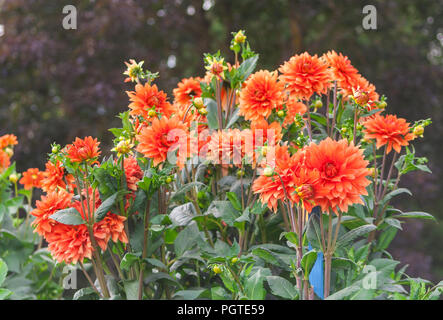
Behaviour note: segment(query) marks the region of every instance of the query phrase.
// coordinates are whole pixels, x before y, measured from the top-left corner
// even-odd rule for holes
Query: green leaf
[[[435,217],[428,213],[424,212],[405,212],[407,213],[402,213],[393,217],[398,218],[415,218],[424,219],[428,219],[436,221]]]
[[[384,219],[384,221],[385,222],[389,225],[400,230],[402,230],[401,223],[399,220],[392,218],[388,218]]]
[[[226,129],[230,128],[231,126],[235,124],[235,123],[239,118],[240,117],[239,112],[240,109],[238,108],[237,107],[231,116],[227,125],[226,124]]]
[[[196,187],[206,186],[204,183],[196,181],[194,181],[186,184],[179,188],[171,197],[171,201],[175,201],[176,200],[181,196],[185,194],[193,188]]]
[[[2,285],[6,277],[8,270],[8,268],[5,262],[0,258],[0,286]]]
[[[355,285],[351,285],[351,286],[345,288],[332,294],[325,299],[326,300],[341,300],[355,293],[360,290],[360,287]]]
[[[241,76],[241,80],[244,81],[248,78],[250,74],[254,71],[259,57],[260,56],[256,55],[246,60],[239,66],[238,71]]]
[[[267,276],[271,276],[271,273],[269,269],[265,268],[258,267],[255,272],[246,282],[245,289],[248,299],[253,300],[262,300],[265,298],[266,292],[263,285],[264,280]]]
[[[96,222],[100,221],[105,217],[108,212],[110,212],[115,203],[119,200],[119,198],[127,193],[127,191],[121,190],[116,192],[109,197],[105,200],[102,203],[97,209],[95,213],[95,220]]]
[[[311,245],[314,249],[320,250],[322,249],[321,240],[321,231],[319,221],[322,217],[318,217],[318,216],[314,214],[309,219],[306,234],[308,240]]]
[[[198,239],[200,235],[199,230],[196,224],[194,223],[189,225],[178,234],[175,241],[174,245],[174,249],[177,256],[180,257],[186,251],[190,249],[197,243],[197,239]]]
[[[60,210],[58,211],[54,214],[49,217],[50,218],[54,220],[63,224],[70,225],[80,225],[85,223],[85,222],[82,218],[81,214],[74,208],[68,208],[66,209]]]
[[[208,112],[207,116],[206,116],[209,128],[214,130],[218,129],[218,116],[217,105],[216,101],[210,98],[205,98],[204,101],[204,105],[205,105]]]
[[[170,212],[169,217],[173,223],[174,225],[183,226],[187,225],[196,215],[196,210],[193,204],[193,203],[190,202],[176,207]]]
[[[289,299],[293,300],[297,298],[298,294],[298,290],[296,289],[294,285],[284,278],[277,276],[267,276],[266,279],[271,289],[272,294],[281,297],[285,299]]]
[[[127,300],[138,300],[138,294],[139,288],[138,290],[139,285],[138,284],[138,280],[134,280],[132,281],[125,281],[124,284],[124,288],[126,295]]]
[[[3,300],[7,298],[11,295],[12,295],[12,292],[10,290],[2,288],[0,288],[0,300]]]
[[[383,204],[386,203],[394,197],[400,194],[405,193],[410,194],[408,195],[412,196],[412,194],[408,189],[404,188],[399,188],[390,192],[384,197],[382,202]]]
[[[231,298],[228,293],[224,288],[219,286],[220,287],[215,287],[211,288],[211,299],[214,300],[228,300]]]
[[[370,224],[367,225],[365,225],[361,226],[349,231],[338,239],[337,242],[336,247],[338,248],[342,247],[346,245],[354,239],[358,237],[368,233],[378,228],[374,225]]]
[[[314,250],[310,250],[303,255],[301,262],[301,266],[303,267],[305,280],[306,280],[309,278],[309,274],[317,258],[317,252]]]
[[[129,269],[134,263],[140,259],[141,254],[139,253],[126,253],[120,263],[120,268],[123,270],[129,270]]]
[[[198,298],[205,290],[206,289],[197,289],[195,290],[181,290],[176,292],[173,296],[175,298],[177,298],[185,300],[194,300]]]
[[[237,193],[231,192],[227,192],[226,194],[229,200],[234,208],[239,211],[242,211],[242,207],[241,203],[236,194]]]

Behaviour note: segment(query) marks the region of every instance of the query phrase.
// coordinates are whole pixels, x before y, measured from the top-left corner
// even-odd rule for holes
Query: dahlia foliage
[[[12,135],[0,136],[0,172],[10,180],[16,200],[25,195],[29,206],[23,223],[33,228],[35,246],[47,249],[55,261],[81,269],[91,289],[77,292],[75,297],[134,299],[168,298],[259,299],[280,297],[288,299],[314,299],[362,297],[400,299],[407,296],[408,281],[404,271],[394,273],[395,264],[386,249],[406,218],[433,218],[424,212],[402,212],[389,204],[392,198],[409,190],[399,187],[400,178],[412,170],[428,171],[425,158],[416,158],[413,144],[421,137],[430,119],[412,123],[389,113],[385,96],[379,96],[374,85],[364,78],[345,55],[332,51],[319,55],[306,52],[294,55],[274,70],[255,71],[259,56],[252,51],[243,31],[238,31],[232,39],[233,62],[217,53],[204,55],[206,74],[182,79],[170,96],[155,85],[156,74],[144,69],[143,62],[130,61],[125,72],[128,89],[128,110],[120,114],[122,128],[109,129],[115,137],[112,150],[103,150],[97,137],[77,138],[65,147],[53,143],[44,172],[34,167],[19,176],[9,162],[18,139]],[[380,278],[380,285],[374,289],[362,286],[365,266],[379,266],[384,263],[394,267]],[[33,193],[37,188],[41,196],[32,209]],[[18,220],[24,213],[16,210],[12,213]],[[428,297],[437,295],[428,287]]]

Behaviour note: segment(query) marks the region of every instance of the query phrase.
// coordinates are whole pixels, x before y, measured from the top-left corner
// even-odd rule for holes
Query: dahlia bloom
[[[126,179],[127,186],[129,190],[134,191],[138,190],[137,189],[137,182],[141,179],[143,178],[143,172],[139,166],[137,160],[133,157],[131,156],[124,159],[124,168]]]
[[[52,193],[48,198],[43,198],[37,209],[33,213],[37,218],[35,223],[36,229],[43,233],[48,244],[48,247],[52,255],[58,262],[75,263],[92,257],[93,247],[88,229],[85,224],[77,225],[67,225],[60,223],[48,218],[52,211],[59,210],[57,209],[64,206],[69,198],[61,193]],[[124,222],[127,218],[108,212],[101,221],[94,223],[92,232],[95,240],[100,248],[104,251],[110,239],[115,242],[120,241],[127,244],[128,239],[124,229]],[[82,204],[79,200],[69,205],[78,211],[84,220],[89,220],[88,213],[83,211],[83,207],[88,207],[85,199]],[[97,209],[101,202],[99,199],[94,203],[90,196],[89,207]],[[60,196],[62,199],[55,199]]]
[[[155,118],[158,116],[150,116],[149,113],[150,110],[154,110],[155,112],[168,117],[172,114],[173,110],[172,106],[167,100],[167,95],[163,91],[159,91],[155,84],[151,86],[150,84],[146,83],[145,85],[137,84],[135,87],[135,91],[128,91],[126,92],[129,97],[131,102],[128,107],[131,109],[130,114],[134,116],[142,116],[146,120],[150,121]]]
[[[7,147],[17,145],[18,143],[17,138],[15,135],[11,134],[7,134],[0,137],[0,149],[3,149]]]
[[[183,106],[189,105],[193,98],[200,97],[202,93],[201,87],[200,86],[200,82],[203,80],[199,77],[195,78],[191,77],[189,78],[185,78],[179,83],[177,88],[173,89],[174,103]]]
[[[66,151],[69,158],[72,162],[81,162],[90,160],[94,160],[100,155],[101,151],[99,151],[99,146],[100,142],[97,141],[97,138],[94,139],[90,136],[83,139],[77,137],[73,143],[66,146]]]
[[[31,168],[24,172],[23,171],[23,176],[20,180],[19,183],[25,186],[23,187],[28,190],[34,188],[41,188],[42,186],[42,180],[44,177],[44,173],[38,170],[40,169],[37,168]]]
[[[284,84],[278,80],[278,76],[277,72],[271,72],[264,70],[262,70],[255,73],[249,77],[240,93],[240,97],[239,114],[244,116],[246,120],[251,120],[255,121],[261,118],[268,118],[271,114],[273,110],[277,110],[282,108],[284,95],[283,96]]]
[[[334,80],[337,80],[338,88],[350,88],[357,86],[358,77],[362,77],[358,74],[358,70],[352,66],[351,62],[347,56],[343,56],[341,53],[337,54],[334,50],[332,50],[323,55],[322,59],[323,58],[329,66],[333,76]]]
[[[247,148],[249,148],[248,153],[252,153],[253,149],[253,137],[252,132],[248,129],[242,131],[238,129],[231,129],[223,131],[219,130],[212,133],[210,140],[207,144],[205,149],[201,151],[201,156],[211,161],[216,164],[231,165],[229,164],[240,165],[246,154]]]
[[[36,201],[36,208],[30,213],[36,217],[32,224],[35,228],[35,232],[45,237],[47,234],[52,232],[53,228],[58,222],[49,217],[54,214],[58,211],[64,209],[68,207],[71,201],[73,195],[63,190],[58,191],[53,191],[44,196],[39,200]]]
[[[153,119],[151,126],[143,128],[137,138],[140,144],[136,147],[138,151],[148,158],[152,158],[154,166],[156,166],[166,160],[169,152],[172,152],[178,149],[187,149],[187,129],[185,125],[176,115],[170,118],[164,117],[160,119]]]
[[[290,155],[287,146],[277,146],[275,148],[275,166],[274,171],[276,175],[270,177],[263,175],[260,176],[253,182],[252,189],[254,193],[258,194],[262,203],[267,205],[268,208],[276,212],[278,207],[278,200],[284,201],[286,200],[285,189],[289,198],[288,200],[292,202],[295,200],[293,197],[296,185],[295,185],[293,177],[300,163],[300,154]],[[280,179],[278,175],[282,178]]]
[[[367,195],[366,187],[371,183],[366,177],[370,174],[370,170],[367,169],[368,161],[364,160],[363,151],[352,144],[354,143],[349,144],[345,139],[338,141],[327,138],[318,144],[312,143],[305,148],[305,167],[309,170],[318,170],[319,174],[319,183],[331,191],[323,195],[316,195],[315,200],[321,207],[324,212],[331,210],[337,213],[338,208],[345,213],[348,209],[348,206],[358,203],[363,204],[360,195]]]
[[[294,117],[298,114],[302,115],[307,112],[307,106],[303,103],[294,99],[289,98],[286,103],[287,109],[286,115],[283,123],[283,127],[287,128],[286,127],[294,122]]]
[[[327,64],[316,55],[312,56],[306,52],[302,54],[293,56],[279,68],[281,81],[287,85],[286,89],[287,89],[292,97],[302,100],[309,100],[314,93],[321,94],[325,94],[331,85],[332,77]]]
[[[2,150],[0,148],[0,173],[4,171],[4,170],[10,166],[10,158],[8,154]]]
[[[66,182],[70,185],[74,182],[74,177],[67,173],[65,177],[65,170],[62,165],[61,161],[56,161],[55,164],[50,161],[46,162],[46,169],[43,173],[44,177],[41,182],[42,190],[47,193],[54,191],[58,189],[66,189]]]
[[[395,115],[388,115],[384,116],[377,114],[364,122],[363,122],[365,137],[365,139],[376,139],[376,147],[378,150],[381,146],[386,145],[386,152],[389,153],[393,148],[397,153],[401,153],[401,147],[409,145],[409,141],[414,139],[414,134],[410,130],[409,123],[407,123],[405,119],[399,118]]]

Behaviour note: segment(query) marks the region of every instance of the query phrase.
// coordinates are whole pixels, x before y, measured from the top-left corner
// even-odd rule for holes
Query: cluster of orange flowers
[[[9,134],[5,134],[7,135],[0,136],[0,173],[10,166],[10,160],[13,154],[13,147],[18,143],[17,138],[15,135]]]
[[[86,222],[91,220],[84,208],[90,208],[92,213],[99,207],[102,201],[97,190],[94,195],[92,189],[88,190],[89,205],[86,200],[74,200],[74,191],[77,187],[73,176],[67,172],[60,161],[53,162],[49,161],[46,164],[46,170],[42,172],[35,168],[30,169],[24,173],[21,182],[25,188],[42,188],[46,194],[36,201],[36,208],[30,213],[37,218],[33,222],[36,232],[42,236],[48,243],[48,248],[55,259],[60,262],[73,263],[81,262],[86,258],[92,258],[93,247],[88,229],[85,224],[77,225],[67,225],[54,220],[49,217],[61,209],[75,208]],[[124,222],[126,218],[120,215],[108,212],[105,218],[93,224],[93,235],[98,246],[104,251],[109,241],[128,243],[128,239],[124,229]],[[96,159],[100,155],[99,142],[91,137],[87,137],[83,139],[77,138],[73,143],[65,147],[66,156],[71,162],[96,163]],[[128,189],[133,192],[127,196],[135,197],[133,193],[137,188],[136,183],[142,178],[143,174],[134,157],[129,157],[124,160],[124,166]],[[83,199],[86,194],[86,190],[82,190]]]
[[[371,182],[366,178],[371,172],[367,169],[368,161],[364,160],[362,150],[344,140],[337,141],[327,138],[318,144],[312,143],[304,148],[299,150],[293,155],[289,154],[287,146],[278,147],[276,154],[276,162],[275,175],[271,176],[263,175],[256,179],[253,185],[253,191],[260,194],[261,202],[267,204],[270,209],[277,211],[278,199],[284,202],[287,197],[291,202],[302,205],[309,213],[315,205],[319,205],[324,212],[340,210],[346,212],[349,206],[356,203],[363,203],[359,195],[367,195],[366,188]]]
[[[201,82],[208,84],[211,79],[210,69],[204,78],[184,78],[173,91],[174,103],[170,104],[165,93],[152,84],[136,85],[136,92],[128,92],[131,102],[129,106],[132,116],[142,116],[145,121],[139,125],[137,150],[158,165],[166,160],[171,149],[178,150],[181,155],[179,165],[187,158],[196,155],[188,150],[193,146],[190,125],[191,120],[199,122],[196,154],[217,163],[241,165],[245,156],[252,158],[253,167],[257,165],[256,146],[263,146],[268,137],[256,134],[258,129],[265,133],[272,129],[275,148],[275,171],[281,178],[260,176],[254,183],[253,189],[270,208],[276,210],[278,200],[284,200],[286,191],[292,202],[302,203],[309,212],[315,204],[321,206],[324,211],[346,211],[349,205],[361,202],[360,196],[366,194],[365,187],[369,184],[367,162],[359,148],[346,140],[334,141],[328,138],[318,144],[312,143],[291,155],[287,143],[281,141],[283,129],[293,123],[296,115],[306,115],[309,101],[315,95],[320,97],[335,88],[345,102],[352,96],[369,110],[375,109],[380,98],[374,85],[370,84],[352,65],[348,57],[334,51],[330,51],[320,57],[306,52],[292,57],[275,71],[261,70],[249,76],[237,95],[239,112],[250,124],[250,128],[221,130],[212,133],[200,135],[207,128],[206,117],[198,112],[188,112],[188,106],[202,96]],[[386,144],[388,153],[392,148],[397,152],[414,137],[407,122],[392,115],[383,116],[377,114],[362,120],[366,140],[376,139],[377,149]],[[283,110],[284,121],[268,123],[268,118]],[[227,93],[222,85],[221,99],[224,109]],[[218,80],[224,79],[220,70]],[[172,130],[181,133],[171,135]]]

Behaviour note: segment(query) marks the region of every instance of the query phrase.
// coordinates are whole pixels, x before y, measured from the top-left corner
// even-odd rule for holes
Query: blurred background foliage
[[[98,136],[106,150],[113,136],[106,129],[118,125],[117,113],[127,109],[128,99],[125,90],[132,90],[132,85],[123,83],[124,62],[132,58],[145,61],[145,67],[160,74],[157,84],[169,94],[182,77],[203,76],[202,57],[204,52],[213,52],[221,48],[229,60],[233,58],[228,50],[232,30],[244,29],[254,50],[260,54],[259,68],[275,69],[292,55],[305,51],[321,54],[331,49],[344,53],[368,80],[376,85],[378,93],[388,95],[388,111],[412,121],[432,117],[433,125],[426,129],[425,137],[418,146],[418,155],[428,156],[433,175],[417,172],[402,183],[414,193],[414,197],[404,198],[397,206],[401,209],[420,209],[432,213],[440,220],[439,224],[414,221],[404,226],[405,232],[398,235],[391,250],[395,258],[410,265],[407,273],[436,281],[443,278],[443,223],[443,196],[442,174],[443,150],[442,145],[443,123],[441,102],[443,98],[443,0],[372,1],[346,0],[146,0],[142,1],[126,0],[0,0],[0,134],[15,133],[19,140],[15,156],[20,171],[30,167],[44,168],[45,156],[54,140],[61,144],[69,143],[77,136]],[[77,7],[78,18],[76,31],[62,29],[62,7],[73,3]],[[362,30],[362,9],[368,3],[377,7],[377,30]]]

